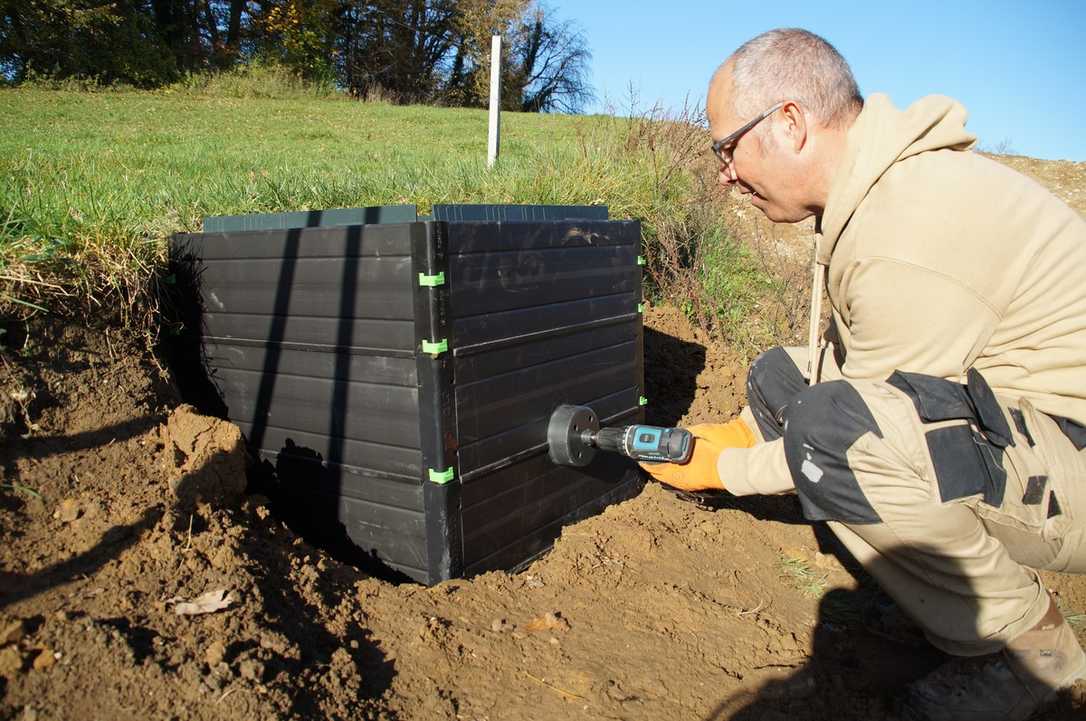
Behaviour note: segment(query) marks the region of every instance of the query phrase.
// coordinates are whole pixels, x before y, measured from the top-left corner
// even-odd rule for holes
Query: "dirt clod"
[[[226,650],[225,646],[222,641],[216,640],[208,646],[204,656],[206,662],[210,668],[214,668],[224,661]]]
[[[241,662],[238,668],[241,677],[252,681],[259,681],[264,673],[264,666],[260,661],[253,659],[248,659]]]
[[[56,658],[53,651],[48,647],[43,647],[37,650],[37,655],[33,658],[32,667],[35,671],[43,671],[52,667],[56,662]]]
[[[161,430],[162,444],[174,452],[164,454],[170,488],[183,504],[188,505],[201,501],[224,504],[231,504],[238,501],[245,488],[245,476],[246,458],[240,430],[231,423],[199,414],[191,405],[181,405],[172,412]]]
[[[81,510],[77,501],[71,498],[67,498],[61,501],[53,515],[53,517],[64,523],[70,523],[78,519],[81,514]]]
[[[23,666],[23,659],[18,647],[11,645],[0,649],[0,676],[11,677],[21,671]]]
[[[568,631],[571,628],[569,622],[561,616],[559,612],[548,612],[540,616],[533,618],[526,623],[524,629],[530,632],[536,632],[548,630]]]

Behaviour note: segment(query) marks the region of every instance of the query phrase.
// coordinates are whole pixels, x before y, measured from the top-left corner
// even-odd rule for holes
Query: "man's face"
[[[731,164],[721,163],[719,179],[722,185],[733,187],[749,198],[751,204],[775,222],[797,222],[814,214],[802,200],[806,183],[802,160],[794,150],[794,143],[788,129],[787,118],[778,117],[779,111],[766,118],[731,144]],[[713,78],[706,104],[711,136],[714,141],[723,139],[752,119],[736,117],[732,101],[732,80],[730,63]]]

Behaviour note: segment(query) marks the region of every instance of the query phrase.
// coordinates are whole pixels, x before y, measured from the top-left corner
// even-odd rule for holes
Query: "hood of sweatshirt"
[[[966,150],[972,147],[976,138],[964,129],[968,113],[960,103],[946,96],[934,95],[920,99],[903,111],[895,107],[885,94],[873,94],[866,101],[863,109],[848,134],[845,156],[834,177],[820,227],[822,236],[818,245],[818,263],[827,266],[839,236],[871,188],[894,163],[924,152],[943,149]]]

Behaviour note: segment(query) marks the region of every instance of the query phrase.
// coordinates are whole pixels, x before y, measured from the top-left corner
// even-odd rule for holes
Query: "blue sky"
[[[900,108],[927,94],[942,93],[960,100],[970,112],[969,129],[979,136],[981,146],[1009,145],[1013,152],[1042,158],[1086,161],[1086,0],[1046,0],[1030,2],[956,0],[904,2],[817,0],[736,1],[676,0],[666,3],[608,0],[554,1],[559,18],[576,20],[589,38],[593,84],[601,100],[590,111],[603,111],[605,97],[620,114],[629,108],[629,85],[636,87],[641,110],[659,100],[665,107],[680,107],[687,93],[700,104],[710,73],[735,48],[749,38],[773,27],[803,27],[824,36],[842,53],[851,66],[863,93],[886,92]]]

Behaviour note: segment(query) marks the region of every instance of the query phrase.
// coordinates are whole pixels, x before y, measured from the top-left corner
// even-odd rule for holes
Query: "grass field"
[[[237,97],[241,92],[179,87],[154,92],[119,91],[87,92],[34,88],[0,90],[0,310],[7,316],[42,310],[72,314],[106,306],[126,316],[133,307],[152,307],[154,277],[163,266],[167,238],[175,231],[199,229],[202,217],[209,215],[413,203],[424,213],[437,202],[608,204],[613,217],[642,219],[648,255],[660,241],[680,248],[732,242],[700,208],[698,158],[704,158],[701,130],[644,118],[584,117],[503,113],[501,159],[494,171],[485,169],[487,115],[484,110],[394,106],[286,90],[275,97]],[[728,277],[728,287],[737,288],[727,313],[765,289],[765,279],[740,263]],[[733,247],[722,255],[718,246],[709,256],[736,258]],[[673,292],[666,278],[657,292]],[[667,228],[683,228],[678,238]]]

